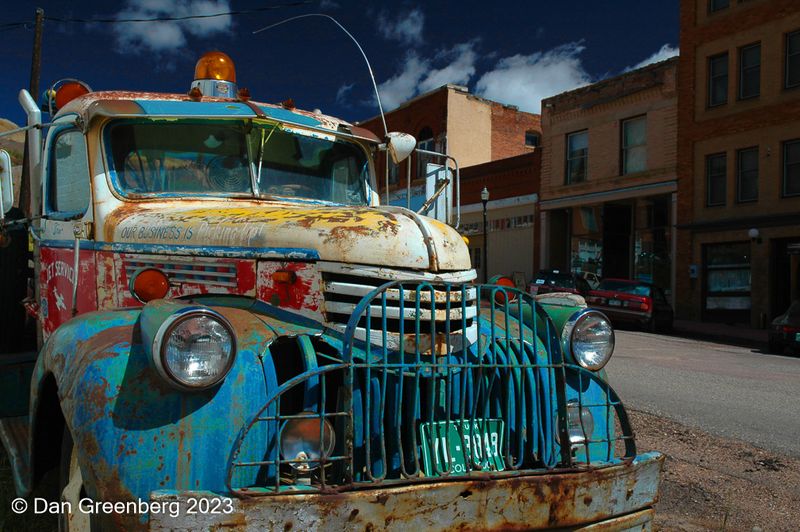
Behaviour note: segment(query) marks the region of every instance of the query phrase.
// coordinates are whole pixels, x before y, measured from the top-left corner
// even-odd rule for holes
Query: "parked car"
[[[662,289],[648,282],[620,279],[603,279],[595,290],[591,291],[586,298],[587,304],[592,307],[602,310],[613,322],[636,324],[652,332],[671,330],[673,318],[673,310],[666,298]]]
[[[788,350],[797,354],[800,353],[800,300],[795,300],[783,314],[777,317],[772,321],[769,333],[769,350],[772,352],[783,352]]]
[[[541,270],[534,279],[529,288],[529,292],[533,295],[537,295],[556,292],[566,292],[586,296],[591,291],[591,287],[585,279],[578,274],[569,272],[563,272],[559,270]]]
[[[596,289],[599,284],[601,279],[596,273],[585,271],[581,271],[577,273],[581,276],[581,277],[585,279],[591,288],[592,289]]]

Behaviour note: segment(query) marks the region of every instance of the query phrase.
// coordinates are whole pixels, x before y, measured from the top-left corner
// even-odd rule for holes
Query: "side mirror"
[[[8,152],[4,150],[0,150],[0,214],[5,215],[13,206],[14,196],[13,191],[12,168],[11,158]]]
[[[412,136],[408,134],[399,132],[390,132],[387,136],[387,140],[388,150],[394,163],[398,164],[407,158],[413,151],[416,147],[416,139]]]

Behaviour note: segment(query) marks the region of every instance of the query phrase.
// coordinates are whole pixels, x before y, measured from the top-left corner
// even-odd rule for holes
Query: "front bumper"
[[[152,492],[151,501],[180,503],[181,512],[150,514],[149,525],[152,530],[225,529],[250,530],[507,530],[544,529],[566,527],[593,530],[650,530],[664,458],[659,452],[639,455],[630,463],[587,471],[563,472],[500,478],[486,478],[376,488],[326,494],[264,496],[233,500],[229,513],[194,512],[188,513],[188,506],[201,498],[218,499],[218,495],[205,492]]]

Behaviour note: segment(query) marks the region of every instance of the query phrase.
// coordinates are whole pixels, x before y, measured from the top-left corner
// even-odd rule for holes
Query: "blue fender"
[[[153,490],[206,490],[223,494],[228,492],[226,485],[227,463],[240,432],[265,404],[269,387],[274,387],[274,369],[266,369],[263,361],[268,344],[293,326],[285,322],[279,330],[248,310],[239,308],[213,307],[228,319],[236,331],[238,348],[234,366],[222,383],[211,390],[199,392],[179,391],[168,384],[157,372],[141,339],[140,324],[141,308],[84,314],[61,326],[48,340],[38,360],[32,385],[32,410],[37,407],[42,382],[49,374],[55,377],[62,412],[76,447],[87,495],[99,501],[148,500]],[[263,459],[263,447],[254,445],[239,451],[242,458],[255,461]],[[257,468],[237,472],[236,484],[245,486],[256,481]],[[115,515],[115,519],[137,519],[145,523],[146,516]]]

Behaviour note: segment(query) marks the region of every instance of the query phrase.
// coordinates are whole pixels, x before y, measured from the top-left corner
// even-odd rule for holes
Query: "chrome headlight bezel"
[[[153,340],[152,357],[156,370],[171,386],[183,391],[201,391],[210,389],[221,383],[229,373],[235,361],[237,350],[236,336],[233,328],[229,321],[219,313],[209,308],[195,307],[188,307],[180,310],[167,317],[160,326]],[[224,367],[217,377],[212,380],[198,384],[189,383],[177,376],[172,370],[166,359],[166,350],[170,336],[178,326],[187,321],[199,317],[206,317],[218,323],[226,331],[230,338],[231,349]]]
[[[608,362],[613,354],[615,346],[615,333],[610,321],[605,314],[595,309],[590,308],[586,308],[573,314],[564,325],[562,333],[562,350],[569,359],[576,364],[590,371],[598,371],[604,367]],[[610,330],[610,350],[603,360],[597,363],[590,363],[580,357],[575,351],[574,347],[575,341],[574,337],[577,326],[588,319],[600,319],[607,323]]]

